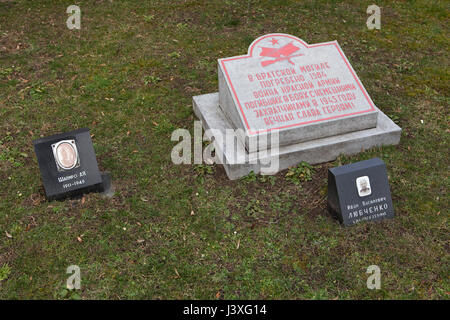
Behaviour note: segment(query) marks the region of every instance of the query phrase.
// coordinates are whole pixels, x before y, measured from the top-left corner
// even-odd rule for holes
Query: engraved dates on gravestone
[[[377,123],[377,111],[372,101],[343,52],[337,41],[309,45],[295,36],[284,34],[269,34],[260,37],[251,44],[246,55],[219,59],[219,106],[225,115],[235,128],[242,130],[241,138],[248,150],[250,140],[257,140],[275,130],[279,131],[280,145],[286,145],[376,127]],[[258,150],[270,147],[263,143],[257,147]]]
[[[386,169],[384,162],[377,157],[372,159],[351,164],[329,169],[328,176],[328,207],[332,214],[336,216],[346,227],[363,221],[371,221],[394,217],[394,211],[391,197]]]

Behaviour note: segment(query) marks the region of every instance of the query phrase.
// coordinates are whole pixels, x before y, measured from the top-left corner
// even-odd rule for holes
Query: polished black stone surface
[[[328,209],[338,220],[346,226],[349,226],[364,221],[372,221],[394,217],[394,210],[389,186],[387,173],[385,164],[381,159],[376,158],[329,169],[328,174]]]
[[[94,191],[99,192],[103,192],[103,187],[101,174],[99,170],[93,146],[90,135],[89,129],[85,128],[77,130],[38,139],[33,141],[35,151],[39,165],[47,199],[50,200],[62,199],[75,196]],[[79,163],[75,168],[68,170],[63,170],[58,166],[52,149],[52,145],[63,140],[69,140],[75,142],[78,153]]]

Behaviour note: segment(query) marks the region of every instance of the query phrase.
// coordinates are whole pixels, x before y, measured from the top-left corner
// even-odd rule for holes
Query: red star
[[[270,41],[272,42],[272,45],[278,44],[278,40],[274,38],[273,37]]]

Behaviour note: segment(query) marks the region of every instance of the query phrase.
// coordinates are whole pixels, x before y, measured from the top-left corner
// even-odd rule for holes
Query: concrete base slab
[[[373,147],[385,145],[395,145],[399,143],[402,129],[377,108],[378,114],[377,127],[304,142],[297,143],[264,151],[249,153],[239,138],[232,141],[219,138],[226,136],[226,131],[234,129],[219,107],[219,93],[212,93],[193,97],[193,104],[194,112],[201,121],[202,125],[209,137],[214,140],[214,144],[216,156],[216,162],[222,163],[229,178],[233,180],[247,175],[252,171],[256,173],[275,173],[305,161],[311,164],[316,164],[334,160],[340,155],[348,155],[355,154]]]

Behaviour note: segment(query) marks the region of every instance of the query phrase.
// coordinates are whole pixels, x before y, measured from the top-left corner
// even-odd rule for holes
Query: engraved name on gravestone
[[[219,89],[219,106],[225,115],[235,128],[243,129],[243,133],[240,137],[248,150],[250,140],[259,141],[258,150],[270,147],[262,137],[277,129],[280,136],[279,145],[286,145],[376,127],[377,123],[377,112],[372,101],[339,45],[336,41],[309,45],[295,36],[284,34],[270,34],[259,37],[251,44],[247,55],[218,59]]]
[[[102,192],[104,189],[102,175],[99,170],[89,131],[87,128],[77,130],[38,139],[33,141],[35,151],[39,165],[46,195],[48,200],[62,199],[71,196],[76,196],[85,193],[95,191]]]
[[[394,210],[391,197],[387,173],[384,162],[377,157],[372,159],[351,164],[329,169],[328,176],[328,209],[342,223],[346,226],[352,225],[364,221],[371,221],[394,217]]]

